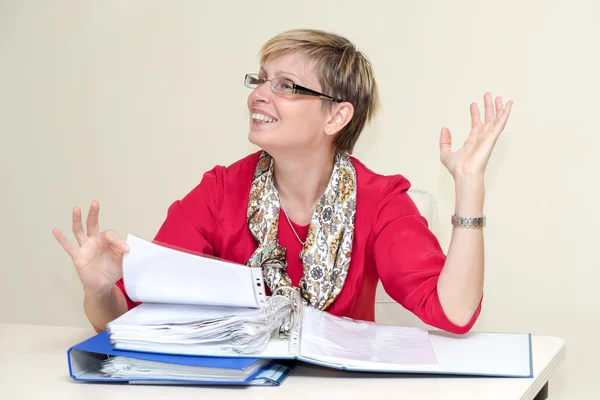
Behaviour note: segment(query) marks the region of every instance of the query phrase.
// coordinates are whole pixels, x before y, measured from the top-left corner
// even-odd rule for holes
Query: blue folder
[[[87,382],[109,382],[161,384],[243,385],[264,386],[279,386],[291,372],[296,363],[288,360],[267,360],[252,358],[210,357],[162,354],[120,350],[114,349],[109,340],[108,331],[104,331],[68,349],[67,353],[69,373],[73,380]],[[101,372],[101,366],[108,358],[119,356],[140,360],[196,367],[200,369],[197,377],[193,378],[154,377],[150,378],[124,378],[107,376]],[[238,378],[228,378],[202,377],[202,368],[213,371],[221,369],[229,373],[233,372]]]

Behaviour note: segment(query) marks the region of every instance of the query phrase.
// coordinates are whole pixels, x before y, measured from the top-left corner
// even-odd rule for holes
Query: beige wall
[[[355,155],[380,173],[403,173],[416,187],[432,191],[439,199],[439,218],[436,230],[445,249],[448,245],[453,198],[451,179],[438,160],[438,135],[442,126],[450,127],[460,145],[469,130],[469,102],[481,103],[485,90],[515,100],[512,116],[492,158],[487,178],[486,285],[484,308],[476,330],[529,332],[568,339],[568,357],[552,383],[553,399],[582,398],[594,383],[598,349],[600,263],[597,258],[599,197],[597,156],[600,143],[598,124],[600,54],[599,3],[590,1],[419,2],[357,1],[250,2],[152,1],[39,1],[5,0],[0,3],[0,161],[0,248],[3,283],[0,293],[0,322],[86,326],[79,283],[70,261],[51,235],[53,226],[69,232],[71,208],[76,205],[87,207],[93,198],[101,203],[101,228],[151,238],[162,222],[169,204],[189,191],[214,163],[227,164],[255,149],[247,141],[246,89],[242,83],[244,73],[258,70],[256,55],[262,43],[276,33],[294,27],[323,28],[349,36],[372,59],[380,86],[384,110],[361,139]],[[381,320],[411,324],[418,322],[403,313],[398,318],[385,312]]]

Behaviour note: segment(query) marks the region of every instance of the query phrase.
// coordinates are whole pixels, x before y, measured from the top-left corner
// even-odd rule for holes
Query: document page
[[[437,367],[437,360],[427,330],[407,327],[386,326],[364,321],[358,321],[337,317],[325,312],[308,307],[303,308],[302,328],[300,340],[300,356],[334,366],[367,371],[397,371],[405,369],[411,370],[417,367],[424,370]]]
[[[260,308],[264,306],[266,299],[262,274],[260,268],[252,268],[211,257],[192,254],[176,250],[143,240],[129,234],[127,240],[131,250],[124,255],[123,264],[124,283],[128,294],[133,301],[139,302],[181,304]]]
[[[172,364],[120,356],[109,358],[102,363],[101,372],[106,376],[113,378],[138,379],[153,379],[163,380],[167,379],[188,380],[192,382],[197,381],[243,382],[263,368],[267,366],[271,361],[267,359],[258,360],[244,370],[221,368],[209,368],[190,365]]]
[[[110,340],[115,349],[156,353],[213,356],[244,356],[262,358],[282,358],[291,357],[288,352],[289,344],[288,340],[278,340],[277,332],[289,313],[285,301],[276,302],[272,301],[269,308],[260,309],[168,304],[144,303],[134,308],[108,324]]]

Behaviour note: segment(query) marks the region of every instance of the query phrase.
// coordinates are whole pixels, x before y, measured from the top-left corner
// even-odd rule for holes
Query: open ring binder
[[[129,235],[130,250],[124,261],[125,284],[133,300],[143,303],[108,324],[107,336],[110,340],[111,350],[140,354],[187,356],[196,359],[244,360],[254,362],[258,360],[299,361],[340,369],[376,372],[469,375],[505,377],[532,377],[531,334],[486,333],[482,332],[457,335],[408,327],[389,326],[337,317],[304,304],[298,291],[292,287],[281,287],[266,299],[261,273],[249,267],[166,248]],[[177,295],[164,292],[178,287]],[[209,292],[197,294],[198,287]]]

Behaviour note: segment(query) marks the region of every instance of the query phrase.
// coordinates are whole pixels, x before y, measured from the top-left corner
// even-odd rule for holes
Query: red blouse
[[[410,183],[400,175],[385,176],[374,173],[352,156],[356,171],[357,189],[355,232],[351,262],[344,286],[338,297],[326,310],[330,314],[374,322],[374,308],[377,283],[381,280],[386,292],[396,301],[431,326],[455,333],[467,333],[480,315],[481,303],[467,325],[459,326],[451,322],[444,313],[437,292],[437,282],[446,258],[439,243],[407,193]],[[155,237],[156,242],[214,256],[244,265],[258,245],[249,231],[246,218],[247,202],[253,176],[260,152],[256,152],[227,167],[218,166],[205,173],[199,184],[182,199],[174,202],[169,208],[166,219]],[[288,273],[296,287],[303,274],[303,266],[298,256],[302,246],[291,229],[284,215],[280,215],[278,236],[281,245],[287,249]],[[293,225],[302,240],[306,238],[308,226]],[[138,304],[129,300],[121,279],[117,284],[125,295],[129,309]]]

